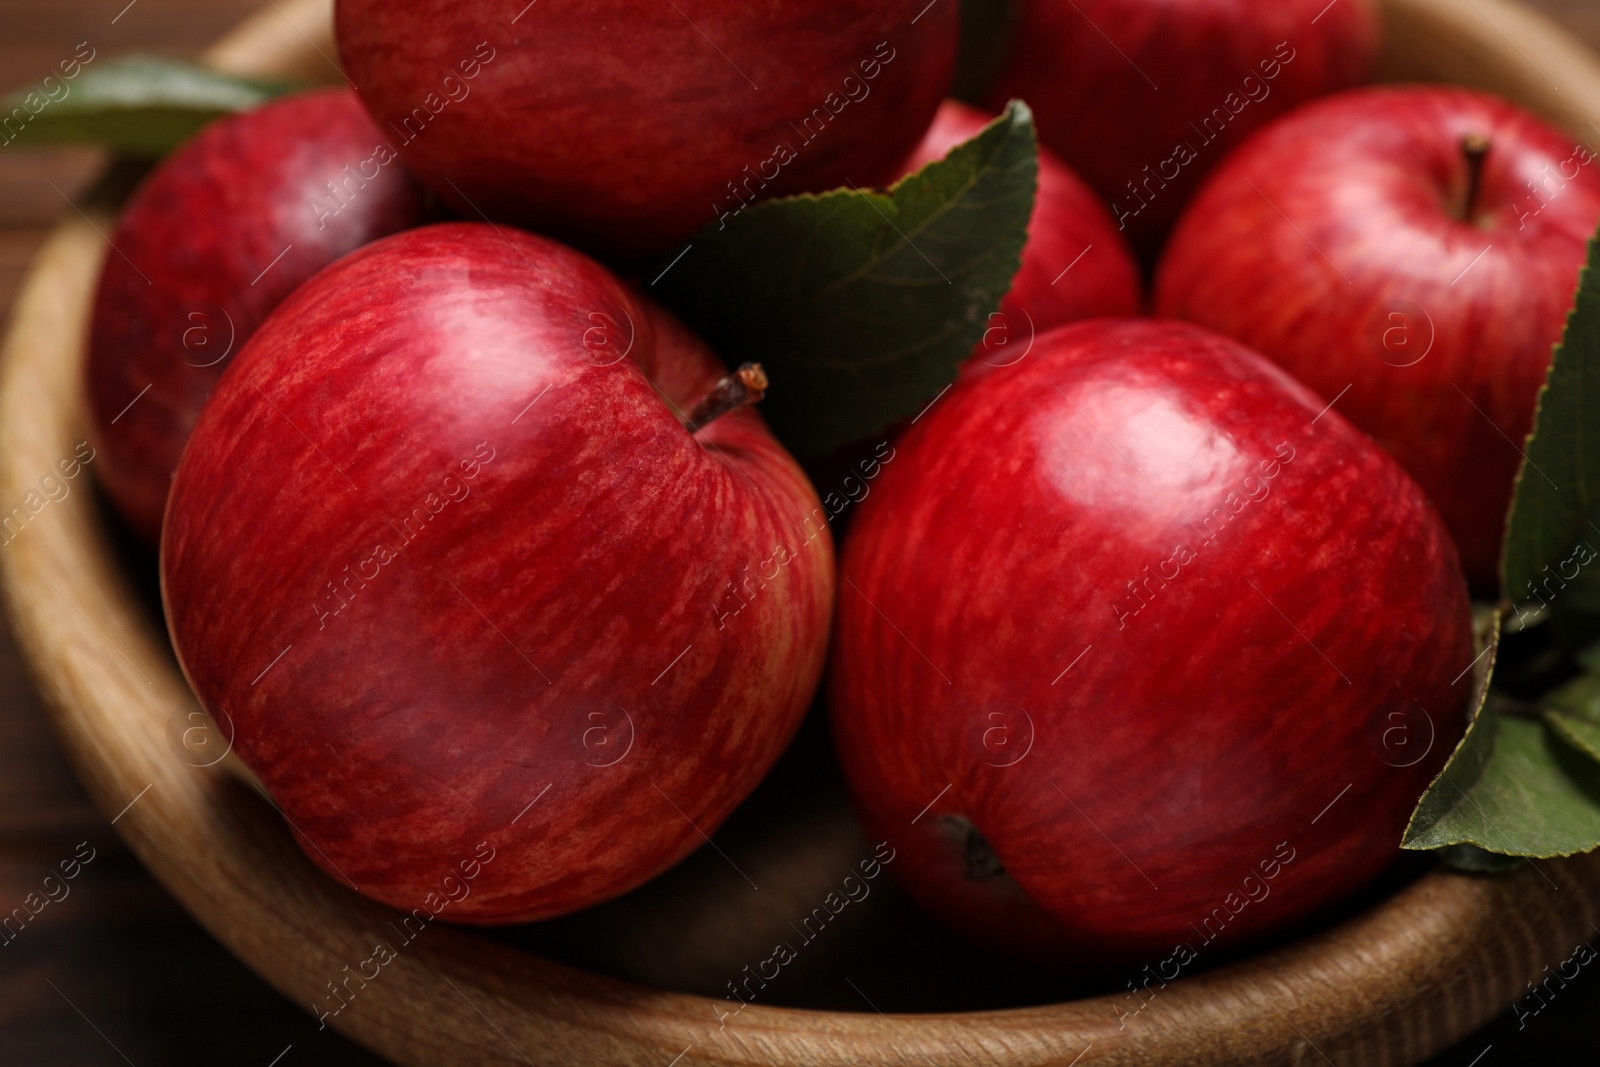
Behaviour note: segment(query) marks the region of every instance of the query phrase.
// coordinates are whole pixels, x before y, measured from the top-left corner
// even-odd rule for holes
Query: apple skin
[[[191,685],[293,826],[311,860],[374,899],[408,910],[419,906],[485,842],[496,856],[443,917],[469,923],[523,922],[585,907],[636,886],[697,848],[763,776],[789,740],[813,695],[825,655],[835,573],[828,530],[801,525],[818,505],[807,479],[751,409],[733,411],[691,435],[678,419],[724,372],[702,343],[587,257],[543,238],[473,222],[413,229],[365,247],[314,277],[279,308],[249,342],[201,415],[174,481],[161,553],[162,592],[175,649]]]
[[[531,6],[513,21],[502,4],[476,0],[336,0],[335,25],[340,58],[364,101],[418,175],[464,216],[510,220],[609,258],[632,262],[677,249],[690,235],[753,198],[887,183],[933,115],[951,83],[957,39],[957,4],[944,2],[922,12],[926,0],[767,0],[697,0],[692,6],[613,0]]]
[[[1032,106],[1042,141],[1078,171],[1110,204],[1141,256],[1152,257],[1206,170],[1215,165],[1254,128],[1312,98],[1362,82],[1373,69],[1379,49],[1379,17],[1371,0],[1187,0],[1182,4],[1167,0],[1019,0],[1011,54],[988,99],[993,105],[1018,96]],[[1194,157],[1184,164],[1174,153],[1178,145],[1188,145]],[[1219,107],[1226,121],[1204,122]]]
[[[1215,172],[1177,228],[1157,275],[1155,304],[1160,314],[1196,321],[1256,348],[1320,394],[1400,461],[1429,494],[1455,537],[1469,580],[1492,595],[1497,586],[1500,545],[1523,440],[1600,213],[1600,169],[1574,160],[1575,141],[1542,121],[1498,98],[1448,86],[1361,89],[1316,103],[1261,132]],[[1490,139],[1470,220],[1462,221],[1470,172],[1461,140],[1472,133]],[[1555,192],[1543,198],[1530,191],[1530,181]]]
[[[1203,953],[1205,921],[1219,907],[1238,914],[1211,927],[1230,949],[1288,927],[1360,888],[1393,861],[1411,809],[1462,733],[1469,682],[1451,683],[1474,659],[1467,592],[1450,539],[1423,493],[1387,455],[1283,372],[1238,344],[1185,323],[1095,319],[1041,335],[1029,360],[957,386],[905,436],[863,504],[845,546],[829,686],[835,744],[869,837],[897,848],[896,875],[923,906],[975,940],[1054,961],[1161,959],[1182,942]],[[1232,901],[1249,892],[1262,898],[1236,910]]]
[[[1009,365],[1024,357],[1033,337],[1049,328],[1085,318],[1131,316],[1141,311],[1141,283],[1139,268],[1104,204],[1071,169],[1045,148],[1040,151],[1035,205],[1019,269],[971,362],[974,370]],[[995,117],[953,100],[942,104],[925,136],[903,168],[909,174],[933,161],[943,159],[951,149],[977,135]]]
[[[1086,318],[1136,315],[1142,308],[1142,284],[1138,266],[1100,199],[1059,159],[1042,147],[1038,157],[1038,187],[1019,268],[999,309],[989,315],[985,332],[958,370],[958,380],[980,377],[1026,359],[1037,336],[1050,328]],[[871,483],[882,464],[895,456],[892,443],[912,423],[908,417],[887,428],[881,438],[869,437],[805,461],[806,469],[822,492],[825,507],[840,531],[848,528],[853,503],[871,492]],[[953,148],[977,135],[994,117],[953,99],[944,102],[923,139],[901,169],[908,175],[948,154]]]
[[[86,371],[86,391],[100,482],[116,509],[148,544],[156,546],[170,480],[193,422],[232,356],[277,304],[314,272],[367,242],[425,221],[424,192],[389,153],[387,164],[374,162],[374,152],[385,140],[351,92],[341,89],[298,94],[210,124],[161,163],[139,186],[117,222],[95,296]],[[329,182],[346,183],[343,203],[329,192]]]

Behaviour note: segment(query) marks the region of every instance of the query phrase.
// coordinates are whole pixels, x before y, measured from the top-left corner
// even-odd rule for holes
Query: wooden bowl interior
[[[366,901],[314,868],[233,756],[209,766],[182,740],[196,706],[172,658],[154,590],[152,556],[132,544],[83,477],[68,495],[33,515],[0,554],[0,574],[14,627],[79,775],[148,868],[220,940],[307,1010],[347,1003],[327,1022],[400,1063],[799,1064],[939,1063],[1128,1064],[1356,1063],[1412,1064],[1486,1021],[1600,919],[1600,861],[1584,856],[1489,878],[1446,873],[1417,858],[1348,909],[1286,945],[1210,968],[1168,988],[1129,1026],[1122,982],[1025,969],[967,947],[913,910],[887,878],[838,916],[758,1002],[727,1019],[726,985],[760,962],[871,848],[852,819],[822,725],[814,716],[775,773],[717,837],[760,891],[708,849],[631,895],[569,918],[496,932],[435,925],[402,942],[391,911]],[[78,386],[89,302],[113,220],[111,201],[87,202],[52,235],[21,295],[0,368],[0,501],[19,502],[86,436]],[[1389,0],[1386,78],[1454,81],[1503,92],[1578,133],[1600,112],[1600,65],[1543,20],[1504,0]],[[335,78],[327,0],[299,0],[266,8],[209,53],[211,63],[235,73]],[[399,949],[375,979],[348,981],[381,941]]]

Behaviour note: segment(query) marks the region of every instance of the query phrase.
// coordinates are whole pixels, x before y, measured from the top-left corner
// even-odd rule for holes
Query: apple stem
[[[995,877],[1004,873],[1004,868],[995,852],[986,839],[976,827],[970,825],[964,845],[964,873],[969,880],[980,881]]]
[[[1466,193],[1460,217],[1462,221],[1470,221],[1475,211],[1481,185],[1484,162],[1490,148],[1490,139],[1481,133],[1469,133],[1461,139],[1461,150],[1467,162],[1467,182]]]
[[[1004,868],[989,842],[969,819],[958,815],[945,815],[942,819],[945,831],[957,840],[961,849],[963,870],[966,878],[973,881],[981,881],[1005,874]]]
[[[770,384],[760,363],[748,362],[742,364],[732,373],[722,378],[696,404],[688,416],[688,431],[693,434],[720,416],[761,400]]]

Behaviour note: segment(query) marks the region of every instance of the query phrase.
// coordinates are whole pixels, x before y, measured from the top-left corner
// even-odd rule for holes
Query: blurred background
[[[0,945],[0,1065],[38,1065],[241,1063],[270,1067],[380,1064],[379,1060],[318,1025],[303,1009],[275,993],[193,923],[123,848],[115,830],[91,805],[50,736],[46,717],[4,624],[0,620],[0,902],[24,900],[59,858],[93,849],[94,860],[71,885],[70,902],[46,907],[17,940]],[[0,92],[34,81],[86,39],[103,56],[139,51],[193,57],[263,0],[0,0]],[[15,291],[50,226],[94,178],[101,161],[94,151],[29,148],[11,143],[0,150],[0,313],[8,322]],[[1509,1013],[1429,1067],[1493,1067],[1505,1064],[1594,1065],[1600,1060],[1600,978],[1588,968],[1533,1018]],[[1600,0],[1525,0],[1599,50]]]

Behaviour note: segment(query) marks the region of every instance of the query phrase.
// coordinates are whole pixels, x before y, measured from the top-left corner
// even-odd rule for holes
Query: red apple
[[[1153,255],[1202,176],[1250,131],[1312,97],[1359,83],[1373,67],[1379,45],[1378,18],[1371,0],[1102,0],[1019,0],[1011,55],[990,96],[994,103],[1020,96],[1033,108],[1043,143],[1053,149],[1111,203],[1118,225],[1127,229],[1142,255]]]
[[[701,342],[590,259],[543,238],[474,222],[418,228],[369,245],[319,274],[284,303],[252,338],[202,414],[175,477],[160,558],[164,601],[181,666],[209,712],[233,723],[236,749],[265,785],[315,862],[373,898],[411,910],[484,848],[495,855],[444,917],[478,923],[525,921],[581,908],[634,887],[698,847],[773,764],[808,707],[824,658],[835,573],[828,531],[801,524],[819,506],[808,481],[751,409],[735,410],[693,430],[684,422],[725,373]]]
[[[1421,490],[1367,438],[1277,368],[1235,343],[1188,324],[1098,319],[1043,334],[1027,361],[957,387],[904,437],[861,509],[845,548],[830,688],[836,745],[870,839],[886,839],[899,853],[894,869],[921,904],[976,939],[1053,954],[1160,960],[1185,943],[1194,954],[1219,937],[1230,948],[1286,927],[1357,890],[1393,861],[1411,808],[1461,735],[1473,652],[1467,591],[1448,535]]]
[[[304,280],[345,253],[377,238],[421,223],[424,197],[352,93],[343,89],[300,94],[209,125],[155,169],[132,196],[113,233],[95,299],[86,371],[91,436],[99,457],[96,467],[109,498],[133,529],[153,546],[157,542],[172,473],[195,418],[230,359],[271,310]]]
[[[1134,315],[1140,310],[1141,284],[1138,267],[1103,203],[1072,170],[1046,149],[1039,154],[1037,195],[1020,267],[999,311],[993,314],[972,366],[1007,366],[1023,357],[1034,336],[1052,327],[1085,318]],[[909,173],[945,156],[951,149],[977,135],[993,117],[956,101],[946,101],[904,168]]]
[[[1485,591],[1495,588],[1500,543],[1523,439],[1600,212],[1600,176],[1589,148],[1503,100],[1454,87],[1403,87],[1355,91],[1308,107],[1263,131],[1214,174],[1176,230],[1157,277],[1156,302],[1159,313],[1203,323],[1263,352],[1324,397],[1398,459],[1432,497],[1455,538],[1469,579]]]
[[[599,252],[633,259],[671,250],[698,229],[760,197],[886,182],[926,127],[950,84],[956,46],[957,4],[914,0],[772,0],[759,4],[730,0],[640,4],[627,0],[507,5],[483,0],[337,0],[335,18],[340,58],[370,111],[391,132],[405,160],[443,198],[466,215],[510,219]]]

